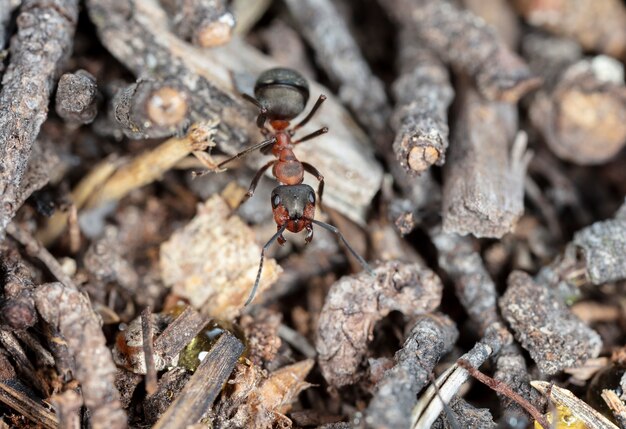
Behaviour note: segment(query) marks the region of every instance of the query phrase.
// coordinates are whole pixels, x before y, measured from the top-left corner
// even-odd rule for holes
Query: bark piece
[[[438,277],[430,270],[418,264],[406,264],[388,261],[374,270],[376,278],[364,272],[357,275],[344,277],[334,284],[328,294],[319,319],[316,346],[323,375],[330,385],[338,387],[353,383],[358,379],[359,367],[363,362],[369,341],[376,323],[392,311],[399,311],[409,317],[432,311],[438,306],[441,298],[442,286]]]
[[[621,59],[626,52],[626,9],[621,1],[615,0],[543,1],[515,0],[514,5],[529,24],[545,29],[555,34],[575,39],[587,50],[598,51]]]
[[[531,277],[521,271],[514,271],[509,277],[507,290],[499,302],[502,315],[509,324],[514,332],[516,338],[529,353],[542,373],[549,374],[554,374],[566,368],[582,365],[587,359],[598,357],[602,343],[600,336],[582,322],[568,310],[566,306],[543,285],[533,281]]]
[[[167,137],[177,133],[189,124],[188,113],[190,108],[188,90],[178,81],[174,79],[157,80],[151,79],[141,79],[134,83],[117,91],[111,103],[110,114],[128,138],[139,139]]]
[[[157,390],[154,394],[147,396],[143,403],[144,411],[147,422],[151,424],[155,423],[170,406],[174,398],[178,396],[189,380],[190,375],[183,367],[174,367],[166,372],[159,380]]]
[[[91,123],[97,115],[97,107],[98,89],[95,77],[88,72],[82,69],[72,73],[64,73],[59,81],[55,99],[55,109],[58,115],[67,122],[74,125],[85,124]]]
[[[456,396],[449,404],[450,414],[442,414],[437,421],[434,422],[432,429],[454,429],[458,428],[491,429],[495,429],[497,426],[489,409],[483,408],[477,408],[470,404],[465,400]]]
[[[102,332],[99,319],[94,312],[87,297],[81,293],[64,286],[59,283],[50,283],[39,287],[35,294],[36,305],[43,319],[58,329],[67,342],[70,350],[76,360],[76,371],[75,376],[81,385],[85,405],[91,412],[91,425],[95,428],[123,428],[127,426],[126,416],[121,407],[119,394],[114,385],[114,377],[116,369],[112,359],[110,350],[106,347],[106,341]]]
[[[185,428],[189,425],[196,424],[209,409],[229,377],[236,363],[244,349],[243,343],[226,331],[210,350],[180,394],[158,421],[154,427],[158,429],[163,428]]]
[[[390,110],[382,82],[374,76],[353,37],[348,31],[348,27],[342,16],[338,13],[332,1],[328,0],[286,0],[287,7],[298,24],[304,36],[316,52],[318,61],[329,77],[339,85],[339,96],[344,103],[350,107],[365,128],[380,137],[384,131]]]
[[[525,151],[525,135],[521,135],[514,140],[517,129],[517,113],[515,105],[485,101],[473,90],[467,87],[461,95],[460,109],[453,138],[454,143],[451,148],[444,172],[443,203],[443,232],[453,232],[463,235],[470,233],[478,237],[501,237],[512,230],[524,209],[523,199],[524,179],[529,158]]]
[[[509,49],[515,50],[517,48],[521,32],[521,23],[511,3],[507,0],[463,0],[462,2],[466,8],[476,15],[480,17],[490,26],[494,29]]]
[[[5,242],[0,247],[0,258],[1,270],[3,274],[3,287],[0,304],[0,320],[4,326],[12,330],[23,330],[34,325],[37,321],[37,316],[34,299],[32,294],[35,287],[31,273],[31,270],[22,260],[17,249],[11,247]]]
[[[410,412],[417,402],[417,395],[428,382],[435,366],[442,356],[449,352],[456,341],[458,333],[452,320],[441,314],[419,316],[407,337],[402,348],[394,356],[395,363],[394,367],[386,371],[383,379],[376,385],[376,392],[371,400],[365,413],[364,423],[366,427],[379,428],[398,428],[409,427],[411,416]]]
[[[221,120],[215,140],[219,148],[230,155],[238,152],[245,146],[262,138],[255,124],[255,110],[236,93],[231,76],[242,73],[251,77],[277,65],[242,41],[234,40],[223,48],[206,50],[183,42],[169,30],[167,16],[155,0],[129,1],[122,6],[116,1],[89,0],[87,5],[90,16],[97,28],[101,41],[113,54],[137,76],[163,80],[174,79],[185,85],[190,95],[190,107],[189,118],[191,122]],[[374,160],[371,149],[367,147],[367,138],[337,101],[328,91],[314,82],[310,82],[312,96],[310,104],[314,103],[317,94],[324,93],[328,96],[323,108],[324,115],[317,115],[309,125],[313,130],[327,125],[331,131],[313,144],[304,144],[295,150],[298,158],[315,166],[324,173],[326,183],[325,202],[327,206],[338,210],[357,223],[362,223],[370,202],[380,186],[382,175],[380,165]],[[258,167],[262,162],[255,156],[245,159],[249,165]]]
[[[199,309],[205,314],[222,320],[231,320],[240,313],[254,283],[259,265],[260,247],[256,244],[253,231],[236,216],[231,214],[231,210],[221,197],[216,196],[199,206],[196,216],[182,229],[174,233],[170,239],[161,246],[161,271],[164,284],[173,288],[174,293],[189,300],[192,306]],[[274,259],[265,260],[257,298],[275,281],[281,271]]]
[[[48,102],[56,79],[64,63],[71,53],[73,36],[78,14],[78,0],[25,0],[22,5],[20,14],[17,19],[18,29],[16,36],[12,40],[10,51],[11,60],[3,77],[3,85],[0,94],[0,157],[4,167],[0,172],[0,233],[2,233],[20,206],[17,199],[20,186],[28,164],[33,144],[43,122],[46,118]]]
[[[395,20],[401,23],[411,20],[417,28],[420,39],[446,62],[473,77],[482,96],[490,100],[498,100],[514,103],[527,93],[538,86],[541,80],[534,76],[521,58],[507,47],[504,43],[484,21],[470,12],[461,9],[448,1],[430,0],[422,0],[415,2],[408,0],[394,0],[392,12]]]
[[[208,48],[225,44],[229,42],[235,25],[235,18],[227,8],[224,0],[170,0],[167,2],[163,2],[166,6],[169,2],[172,7],[174,29],[181,38],[189,41],[201,47]]]

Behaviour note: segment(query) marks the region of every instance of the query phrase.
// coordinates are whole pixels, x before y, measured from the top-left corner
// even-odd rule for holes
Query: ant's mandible
[[[304,172],[311,173],[319,182],[318,193],[321,206],[324,184],[324,178],[316,168],[308,163],[299,161],[293,151],[294,146],[302,142],[312,139],[328,132],[328,128],[324,127],[296,140],[292,139],[298,129],[308,123],[326,99],[326,95],[320,95],[307,117],[291,128],[290,121],[303,112],[309,98],[309,87],[305,78],[296,71],[286,68],[273,68],[262,73],[257,80],[254,88],[255,98],[244,93],[243,97],[259,108],[259,114],[256,122],[266,140],[252,146],[218,164],[219,168],[258,149],[265,154],[271,153],[276,157],[264,165],[257,171],[247,192],[240,203],[240,205],[252,196],[263,174],[271,167],[273,175],[281,185],[274,189],[271,196],[271,202],[274,218],[277,225],[277,232],[262,248],[261,257],[255,283],[245,304],[246,307],[253,300],[260,281],[265,253],[275,240],[282,246],[286,241],[283,235],[285,230],[295,233],[307,230],[305,241],[307,245],[313,238],[313,223],[336,234],[352,254],[368,272],[373,273],[366,261],[352,248],[341,233],[336,227],[314,219],[316,200],[314,191],[309,185],[303,184]]]

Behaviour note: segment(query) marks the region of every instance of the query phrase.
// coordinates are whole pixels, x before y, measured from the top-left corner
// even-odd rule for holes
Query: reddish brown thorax
[[[285,130],[288,126],[289,126],[290,122],[286,120],[272,120],[271,119],[270,124],[274,130],[279,131]]]

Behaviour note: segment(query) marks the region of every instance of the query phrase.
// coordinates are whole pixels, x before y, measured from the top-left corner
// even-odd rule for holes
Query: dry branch
[[[163,80],[175,79],[188,88],[190,96],[189,121],[194,122],[221,119],[215,141],[220,149],[230,154],[234,154],[250,143],[260,141],[261,137],[254,120],[254,110],[235,92],[231,78],[232,74],[256,75],[266,69],[277,65],[245,43],[234,39],[226,46],[209,50],[198,48],[182,41],[169,30],[167,16],[155,0],[130,1],[121,6],[115,1],[90,0],[87,4],[90,15],[98,30],[101,41],[111,52],[138,77]],[[364,214],[372,198],[380,186],[382,172],[366,145],[367,139],[328,91],[311,81],[312,104],[317,94],[324,93],[329,97],[323,106],[324,115],[318,115],[306,128],[317,129],[327,125],[331,131],[312,145],[303,145],[296,150],[298,158],[308,162],[324,172],[326,183],[324,199],[327,206],[338,210],[356,222],[363,223]],[[245,159],[251,165],[256,166],[260,163],[256,157]]]
[[[59,116],[72,125],[87,124],[92,122],[96,116],[97,112],[97,108],[98,90],[95,77],[86,71],[81,69],[73,73],[65,73],[60,78],[55,98],[55,110]]]
[[[410,410],[415,406],[417,395],[428,382],[430,376],[441,357],[451,350],[458,337],[458,333],[452,321],[444,315],[434,314],[419,317],[406,339],[402,348],[394,355],[395,366],[385,372],[384,377],[376,386],[376,392],[371,400],[365,413],[364,422],[366,427],[377,428],[399,428],[408,427],[411,419]]]
[[[70,351],[75,358],[76,364],[75,378],[81,385],[85,405],[91,412],[91,425],[95,428],[123,428],[127,426],[126,418],[119,399],[119,394],[114,385],[115,367],[97,316],[93,311],[88,298],[80,292],[67,287],[59,283],[50,283],[39,287],[34,294],[37,308],[43,319],[56,328],[67,342]]]
[[[189,125],[188,112],[190,108],[188,90],[178,80],[172,79],[159,80],[141,79],[135,83],[119,89],[112,100],[109,114],[112,118],[119,125],[126,136],[132,139],[139,139],[167,137],[182,131],[185,126]]]
[[[349,31],[346,23],[341,15],[337,11],[332,1],[328,0],[285,0],[288,8],[306,39],[316,52],[318,62],[332,80],[339,85],[339,98],[350,107],[363,126],[378,138],[383,137],[390,112],[388,101],[381,81],[374,76],[369,66],[363,57],[358,46]]]
[[[227,381],[236,363],[244,349],[243,343],[226,331],[216,342],[203,360],[178,397],[161,417],[154,427],[158,429],[163,428],[171,429],[186,428],[190,425],[197,423],[209,409]]]
[[[330,385],[338,387],[353,383],[359,378],[359,369],[367,349],[367,345],[376,323],[392,311],[399,311],[409,317],[432,311],[438,306],[441,298],[442,286],[438,277],[430,270],[418,264],[406,264],[393,261],[384,263],[374,270],[376,278],[365,272],[352,276],[343,277],[331,287],[319,318],[316,344],[322,373]]]
[[[515,137],[517,130],[517,111],[515,105],[487,101],[481,98],[473,89],[465,86],[460,95],[461,99],[453,142],[444,171],[443,204],[443,232],[454,232],[462,235],[470,233],[478,237],[501,237],[512,230],[524,209],[523,199],[524,179],[529,158],[525,151],[526,137],[523,133]]]
[[[25,0],[22,5],[20,14],[17,19],[18,27],[17,35],[13,37],[10,49],[11,60],[3,77],[3,85],[0,94],[0,157],[3,167],[0,173],[0,233],[2,233],[19,208],[18,193],[31,154],[32,146],[47,115],[47,107],[55,80],[72,50],[72,43],[78,12],[78,0]]]

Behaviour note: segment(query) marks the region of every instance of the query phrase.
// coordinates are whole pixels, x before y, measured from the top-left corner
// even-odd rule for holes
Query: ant
[[[309,244],[313,237],[313,223],[336,234],[361,265],[372,275],[372,270],[365,260],[354,250],[336,227],[314,219],[316,200],[314,191],[309,185],[303,184],[304,172],[311,173],[319,182],[318,191],[320,207],[324,188],[324,178],[316,168],[308,163],[299,161],[293,151],[295,145],[312,139],[328,132],[328,128],[324,127],[296,140],[292,140],[297,130],[306,125],[315,114],[326,99],[325,94],[320,96],[307,116],[294,126],[290,128],[290,121],[303,112],[309,97],[309,87],[305,78],[296,71],[286,68],[274,68],[261,73],[255,84],[254,91],[255,97],[243,93],[244,98],[256,106],[259,110],[256,123],[266,140],[251,146],[218,164],[217,169],[258,149],[265,154],[272,153],[276,158],[263,165],[256,173],[247,192],[241,200],[240,205],[252,196],[263,174],[271,167],[273,175],[281,185],[274,189],[271,196],[271,202],[274,218],[277,225],[277,232],[262,248],[259,267],[254,285],[244,306],[249,305],[254,298],[260,281],[265,253],[275,240],[282,246],[286,241],[283,235],[285,230],[296,233],[306,230],[305,244]]]

